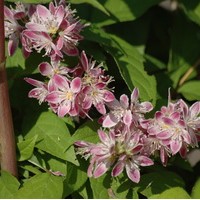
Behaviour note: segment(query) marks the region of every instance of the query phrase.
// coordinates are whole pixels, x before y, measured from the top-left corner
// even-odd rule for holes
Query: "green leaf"
[[[67,157],[68,155],[67,150],[72,143],[71,136],[64,121],[58,117],[58,116],[51,112],[43,112],[38,116],[31,113],[31,115],[29,114],[25,119],[23,128],[23,132],[26,136],[25,138],[27,139],[32,137],[36,135],[38,135],[36,146],[37,148],[64,160],[71,160]],[[71,149],[70,150],[70,155],[73,154],[75,155]]]
[[[129,180],[127,180],[127,175],[125,179],[124,174],[122,174],[115,179],[113,179],[111,184],[111,188],[110,193],[112,190],[113,197],[119,199],[138,199],[138,195],[136,191],[135,192],[134,187],[132,187],[133,182],[132,182]]]
[[[22,198],[33,199],[49,199],[53,198],[54,199],[58,199],[62,198],[63,188],[63,186],[62,177],[58,177],[47,173],[43,173],[34,176],[25,182],[22,188],[20,188],[15,198],[19,198],[24,199]]]
[[[189,195],[183,188],[179,187],[175,187],[168,189],[161,193],[161,194],[153,195],[149,198],[152,199],[190,199],[191,197]]]
[[[20,185],[20,184],[15,177],[10,174],[9,173],[5,171],[1,171],[0,182],[0,198],[3,199],[10,199],[15,198],[15,195],[18,190],[18,189]]]
[[[95,143],[99,141],[99,137],[98,136],[97,131],[100,127],[100,125],[96,122],[98,121],[88,121],[86,122],[80,126],[77,130],[73,135],[72,138],[74,142],[79,140],[83,140],[89,142]]]
[[[28,159],[32,156],[35,144],[36,141],[38,136],[36,134],[33,138],[27,139],[24,141],[19,142],[17,145],[19,152],[19,156],[18,161],[23,161]]]
[[[76,191],[82,187],[88,179],[87,173],[86,173],[88,165],[86,161],[85,160],[81,161],[82,160],[78,161],[81,163],[79,167],[76,166],[68,162],[67,165],[67,175],[65,181],[64,179],[64,184],[65,196],[69,196],[72,193]]]
[[[176,88],[179,81],[182,75],[185,74],[188,69],[194,65],[199,60],[200,50],[199,46],[200,46],[199,28],[197,25],[186,19],[184,15],[178,14],[174,21],[174,23],[171,32],[171,47],[169,60],[168,65],[168,70],[170,73],[170,77],[173,82],[173,87]]]
[[[61,172],[64,175],[66,175],[66,169],[67,169],[66,165],[66,161],[63,160],[51,155],[47,153],[45,153],[40,150],[38,151],[34,151],[34,154],[28,161],[34,165],[45,171],[50,171],[50,170],[54,172],[57,171]]]
[[[164,192],[164,191],[173,187],[184,187],[184,183],[181,177],[180,177],[176,174],[172,172],[163,171],[161,172],[155,172],[142,175],[139,183],[135,185],[135,189],[140,193],[149,198],[150,196]]]
[[[110,12],[111,16],[110,18],[109,18],[101,13],[97,12],[92,12],[91,15],[91,21],[94,23],[98,24],[99,26],[103,26],[112,24],[117,22],[121,22],[134,20],[144,14],[148,9],[154,5],[158,4],[161,0],[145,0],[141,1],[135,0],[129,0],[125,1],[119,0],[101,0],[101,2],[106,9],[106,10]]]
[[[194,185],[192,189],[191,197],[194,199],[199,199],[200,197],[200,178],[198,178],[198,179]]]
[[[105,174],[105,175],[102,176],[96,179],[94,178],[90,178],[90,182],[93,193],[93,198],[96,199],[107,199],[111,198],[110,193],[111,192],[109,192],[111,188],[110,187],[111,179],[110,175]]]
[[[108,11],[106,10],[102,4],[101,4],[96,0],[70,0],[69,2],[73,4],[80,4],[85,3],[89,4],[98,9],[104,13],[109,16],[110,15]]]
[[[189,81],[187,82],[182,86],[179,88],[178,92],[182,94],[186,99],[191,101],[196,100],[200,100],[200,93],[198,92],[200,87],[200,81]]]
[[[156,80],[154,76],[152,76],[148,75],[146,71],[144,69],[144,64],[145,60],[141,54],[132,46],[128,43],[117,37],[113,35],[111,37],[114,41],[118,43],[118,44],[124,52],[124,54],[120,55],[114,54],[113,56],[115,59],[118,65],[120,71],[124,80],[128,86],[131,92],[135,88],[133,87],[138,87],[140,92],[140,97],[142,101],[152,101],[154,105],[155,104],[157,95],[156,84]]]
[[[85,30],[84,35],[87,40],[89,40],[97,42],[104,46],[104,47],[114,58],[115,59],[120,72],[123,78],[130,90],[131,91],[132,91],[134,87],[138,87],[140,91],[140,97],[142,101],[147,101],[145,100],[152,101],[154,105],[155,104],[157,96],[156,85],[156,80],[154,76],[152,76],[148,75],[146,71],[144,69],[144,64],[145,60],[138,50],[128,43],[120,38],[116,36],[109,34],[105,32],[100,28],[93,26],[91,26],[91,27]]]
[[[200,4],[199,0],[194,0],[190,1],[186,0],[180,0],[179,2],[179,6],[182,10],[183,8],[183,10],[188,17],[189,18],[193,21],[199,25],[200,25]]]

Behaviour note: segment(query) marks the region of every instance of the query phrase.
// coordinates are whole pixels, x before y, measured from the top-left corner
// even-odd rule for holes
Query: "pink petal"
[[[79,50],[75,47],[67,48],[69,47],[65,46],[62,48],[62,50],[66,55],[71,56],[77,56],[79,54]]]
[[[57,92],[53,92],[49,94],[48,94],[45,99],[47,101],[51,103],[58,104],[56,103],[60,103],[60,99],[58,93]]]
[[[100,163],[96,168],[93,173],[93,175],[96,179],[97,178],[101,176],[105,173],[107,173],[105,172],[109,169],[107,168],[105,163]]]
[[[182,146],[179,152],[181,156],[181,157],[185,159],[187,155],[187,146],[186,145],[182,145]]]
[[[50,12],[46,7],[39,4],[38,6],[37,4],[37,15],[39,16],[45,21],[49,18],[51,17],[51,13]]]
[[[69,112],[71,108],[71,104],[69,102],[68,104],[62,105],[61,104],[58,108],[58,115],[59,117],[63,117]]]
[[[179,112],[175,112],[171,114],[170,117],[172,119],[176,121],[178,121],[180,118],[180,113]]]
[[[25,81],[34,86],[39,87],[41,87],[45,84],[43,82],[30,78],[24,78]]]
[[[175,125],[175,122],[171,119],[167,117],[163,117],[162,119],[165,124],[169,126],[171,126]]]
[[[14,16],[13,18],[13,13],[8,7],[4,6],[4,12],[5,18],[9,19],[11,21],[15,21]]]
[[[81,60],[80,60],[83,67],[86,72],[88,69],[88,61],[87,57],[84,50],[83,52],[82,50],[81,55]]]
[[[182,99],[180,100],[179,101],[180,106],[183,110],[184,117],[185,119],[188,115],[188,109],[189,111],[188,106]]]
[[[129,166],[128,168],[126,164],[126,171],[129,178],[130,179],[134,182],[137,183],[140,181],[140,173],[138,169],[130,169]]]
[[[56,11],[55,16],[56,20],[58,23],[58,28],[62,22],[64,18],[65,12],[64,8],[61,4],[61,7],[60,5]]]
[[[157,134],[156,137],[159,139],[164,140],[170,138],[172,134],[167,130],[166,131],[162,131]]]
[[[143,166],[150,166],[154,164],[154,162],[149,158],[145,156],[140,156],[136,159],[138,160],[140,165]]]
[[[181,149],[182,143],[183,142],[176,140],[174,140],[170,143],[170,147],[173,155],[174,155]]]
[[[67,89],[69,89],[69,85],[68,81],[64,76],[56,75],[54,77],[54,81],[57,86],[61,89],[65,91]]]
[[[153,109],[153,105],[149,102],[143,102],[140,104],[142,108],[140,108],[141,112],[145,113],[148,112],[149,112]]]
[[[19,42],[18,38],[12,38],[14,39],[9,39],[8,46],[8,52],[9,56],[12,56],[15,52],[18,46]]]
[[[123,170],[125,165],[123,161],[120,162],[120,160],[114,167],[111,173],[111,175],[115,177],[121,174]]]
[[[162,112],[158,111],[155,113],[155,116],[156,120],[161,120],[163,116],[164,116]]]
[[[77,93],[80,92],[81,88],[81,78],[78,77],[74,78],[71,82],[70,87],[71,85],[71,89],[73,93]]]
[[[127,95],[124,94],[120,96],[120,103],[123,108],[127,109],[129,106],[129,97],[128,99]]]
[[[95,105],[94,105],[98,112],[102,114],[102,115],[106,114],[106,109],[104,104],[103,103],[99,103]]]
[[[63,48],[64,42],[62,37],[59,37],[57,41],[56,46],[58,49],[59,50],[61,50]]]
[[[131,95],[131,102],[136,102],[138,100],[139,96],[139,92],[138,88],[134,88],[134,89]]]
[[[83,103],[82,104],[83,109],[87,109],[86,110],[91,108],[92,105],[92,101],[90,97],[86,96],[84,99]]]
[[[102,130],[98,130],[98,135],[101,141],[105,144],[109,144],[110,139],[109,138],[107,134],[103,131]]]
[[[48,63],[46,62],[41,63],[39,66],[38,65],[40,73],[44,76],[48,76],[51,75],[53,70],[52,71],[52,66]]]
[[[105,91],[104,94],[104,101],[107,102],[112,102],[115,98],[114,94],[113,93],[109,91]]]
[[[200,102],[199,101],[195,103],[190,107],[189,111],[190,109],[190,114],[191,118],[197,117],[199,115],[200,111]]]
[[[107,115],[103,121],[102,126],[105,127],[110,128],[114,126],[118,123],[118,122],[117,118],[116,120],[113,120],[113,117],[111,120],[110,115]]]
[[[130,110],[126,110],[128,111],[125,111],[125,113],[123,117],[123,120],[124,124],[130,126],[132,121],[132,114]]]
[[[168,157],[166,152],[164,148],[161,148],[160,151],[160,155],[161,161],[164,167],[165,166],[167,165]]]

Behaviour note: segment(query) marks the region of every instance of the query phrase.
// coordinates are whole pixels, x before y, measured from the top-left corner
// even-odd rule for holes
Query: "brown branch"
[[[0,0],[0,53],[0,150],[1,158],[0,156],[1,169],[9,172],[13,175],[17,177],[17,172],[16,153],[16,149],[14,133],[13,126],[12,117],[9,98],[8,86],[6,74],[5,63],[5,49],[4,18],[4,0]]]
[[[179,87],[183,85],[183,84],[188,78],[194,70],[198,67],[200,63],[200,59],[198,60],[197,60],[195,64],[188,69],[187,71],[180,80],[178,85]]]

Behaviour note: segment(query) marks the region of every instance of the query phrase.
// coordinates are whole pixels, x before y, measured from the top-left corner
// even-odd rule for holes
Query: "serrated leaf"
[[[110,15],[108,11],[106,10],[102,4],[101,4],[96,0],[70,0],[69,2],[73,4],[80,4],[85,3],[89,4],[98,9],[104,13],[109,16]]]
[[[25,182],[22,188],[20,188],[15,197],[15,198],[19,198],[24,199],[22,198],[33,199],[58,199],[62,198],[63,188],[63,186],[62,177],[58,177],[47,173],[43,173],[34,176]]]
[[[176,174],[172,172],[163,171],[161,172],[155,172],[142,175],[139,183],[135,185],[135,189],[140,193],[149,198],[150,196],[162,193],[162,192],[173,187],[184,187],[184,182],[181,177]]]
[[[32,114],[25,118],[23,129],[23,133],[27,136],[24,137],[27,139],[32,137],[36,135],[38,135],[36,146],[37,148],[64,160],[68,160],[66,151],[72,143],[71,138],[71,136],[64,121],[51,112],[42,112],[39,116],[35,115],[35,116]],[[70,155],[74,153],[70,150]]]
[[[20,184],[15,177],[10,174],[9,173],[5,171],[1,171],[0,182],[0,198],[3,199],[10,199],[15,198],[15,195],[18,190],[18,189],[20,185]]]
[[[194,199],[200,199],[200,178],[198,178],[198,179],[195,183],[192,189],[191,197]]]
[[[200,95],[199,91],[200,85],[200,81],[189,81],[187,82],[182,86],[179,88],[178,92],[182,94],[186,99],[191,101],[194,100],[200,100]]]
[[[99,137],[98,136],[97,131],[100,127],[100,125],[95,121],[88,121],[86,122],[80,126],[77,130],[73,135],[72,138],[74,142],[78,140],[83,140],[89,142],[95,143],[99,141]]]
[[[19,142],[17,145],[19,152],[19,156],[18,161],[23,161],[28,159],[32,156],[35,144],[36,141],[38,136],[36,135],[32,138],[28,139],[24,141]]]
[[[175,187],[168,189],[161,193],[161,194],[153,195],[149,198],[152,199],[190,199],[191,197],[189,195],[183,188],[179,187]]]

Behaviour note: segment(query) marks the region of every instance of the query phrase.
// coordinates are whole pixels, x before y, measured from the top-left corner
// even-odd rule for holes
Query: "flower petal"
[[[125,165],[123,161],[119,161],[118,164],[117,162],[113,169],[111,173],[111,175],[115,177],[121,174],[123,171]]]
[[[138,160],[140,165],[143,166],[150,166],[154,164],[154,162],[149,158],[145,156],[140,156],[136,159]]]
[[[132,121],[132,115],[131,110],[126,110],[124,116],[123,117],[123,121],[125,125],[130,126]]]
[[[100,163],[96,168],[93,173],[93,175],[96,179],[97,178],[101,176],[106,173],[108,169],[105,163]]]
[[[40,73],[44,76],[47,76],[52,75],[52,67],[48,62],[44,62],[42,63],[38,66],[39,68]]]
[[[172,142],[171,140],[170,147],[173,155],[174,155],[181,149],[182,143],[182,142],[177,140],[173,140]]]
[[[129,105],[129,99],[127,95],[124,94],[120,96],[120,103],[123,108],[127,109]]]
[[[78,77],[74,78],[71,82],[70,87],[71,85],[71,89],[73,93],[77,93],[80,92],[81,88],[81,79]]]
[[[126,171],[129,178],[130,179],[134,182],[137,183],[140,181],[140,171],[137,169],[130,169],[126,164]]]

